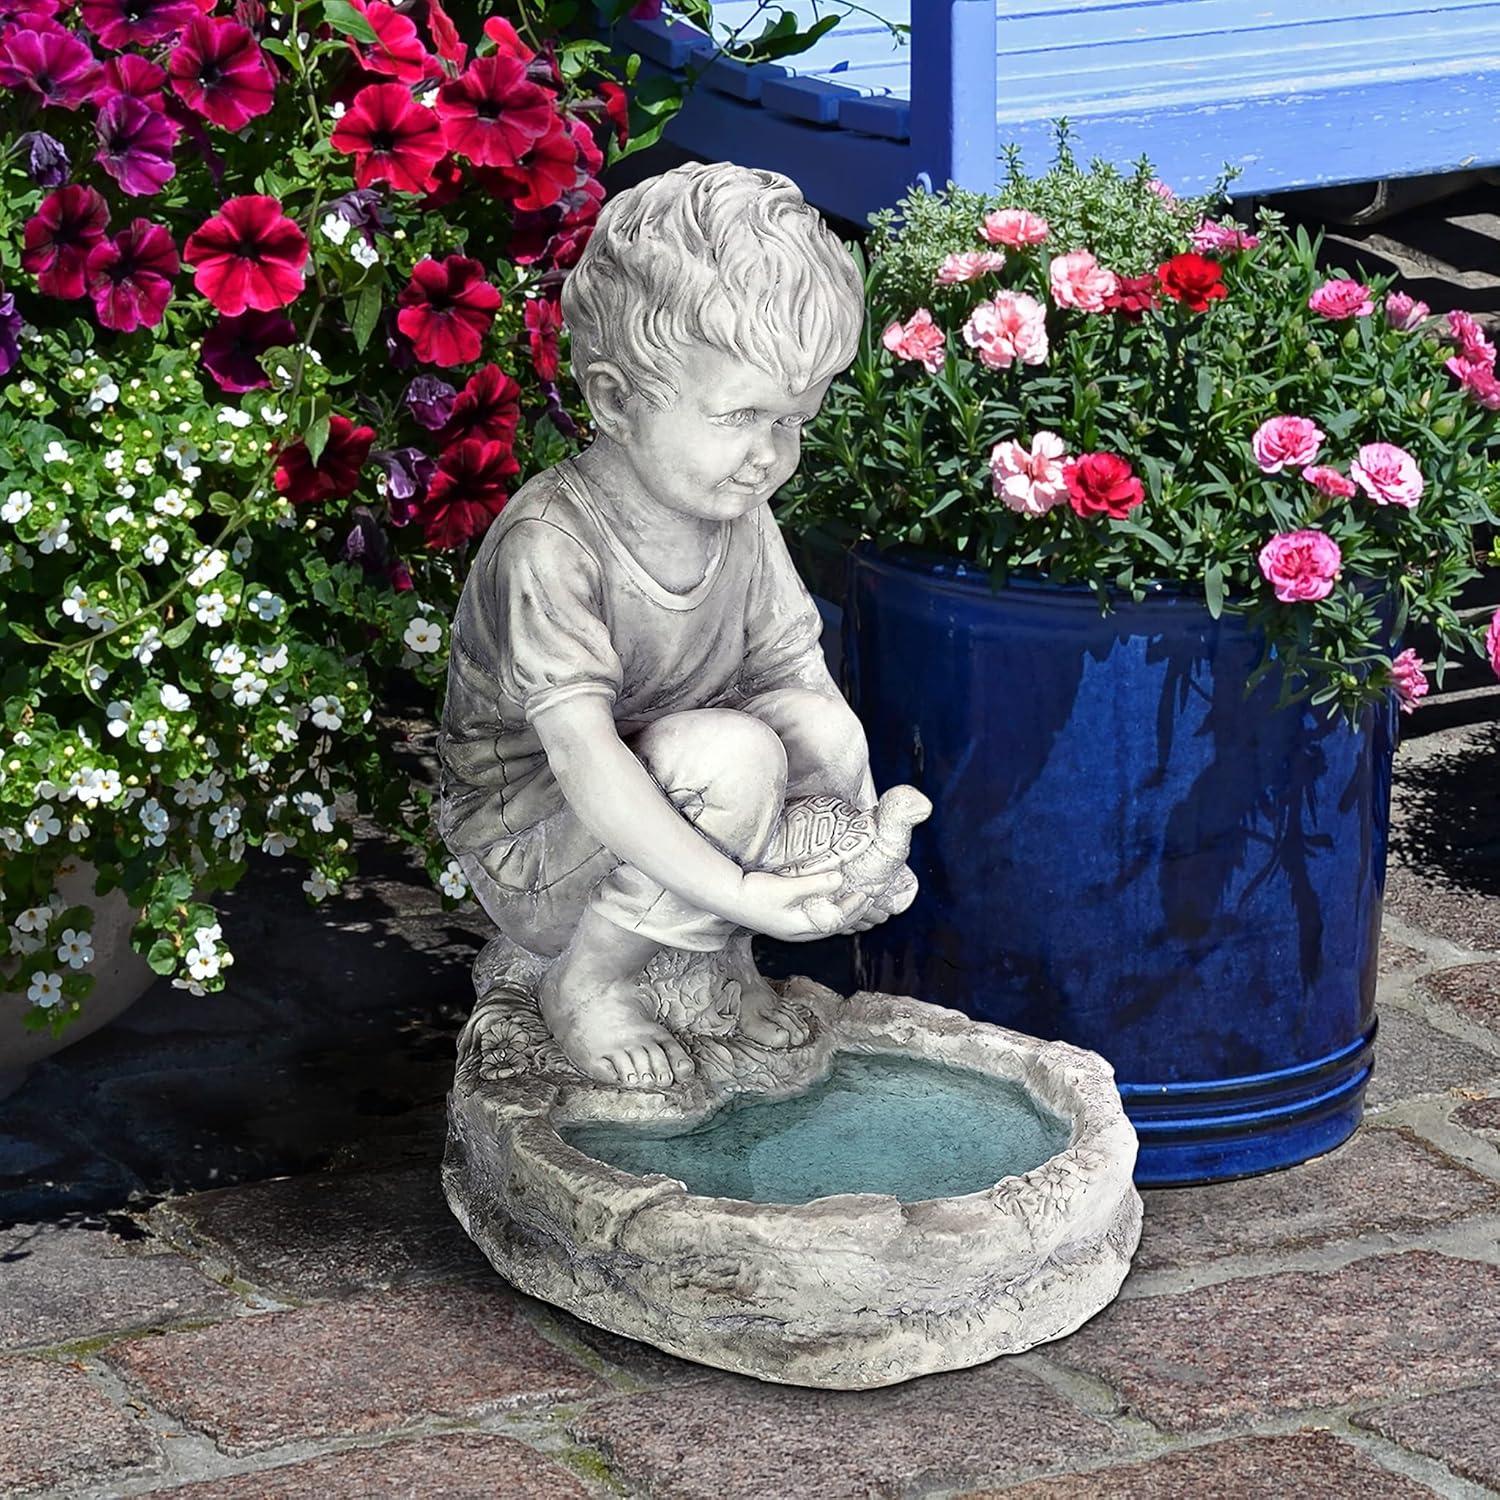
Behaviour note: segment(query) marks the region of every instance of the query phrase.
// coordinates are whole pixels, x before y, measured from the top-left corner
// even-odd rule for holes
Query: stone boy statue
[[[738,984],[737,1034],[771,1050],[807,1041],[808,1015],[782,1000],[751,963],[750,933],[797,941],[866,928],[908,905],[916,886],[904,863],[910,823],[925,815],[925,799],[877,810],[864,733],[823,664],[820,616],[794,569],[767,502],[798,467],[801,427],[815,416],[833,376],[854,358],[863,318],[862,286],[854,260],[784,176],[720,163],[680,167],[611,199],[561,295],[576,375],[597,430],[587,450],[528,480],[486,535],[465,585],[454,626],[441,752],[440,828],[486,912],[509,941],[546,962],[534,998],[563,1056],[586,1077],[614,1087],[664,1089],[688,1079],[695,1062],[649,1000],[641,978],[661,949],[711,955]],[[903,824],[861,873],[835,858],[808,874],[810,799],[842,829]]]

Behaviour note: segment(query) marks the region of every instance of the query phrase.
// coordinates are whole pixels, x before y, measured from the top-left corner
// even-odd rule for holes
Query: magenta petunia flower
[[[269,378],[258,362],[258,356],[267,349],[277,346],[292,346],[296,336],[295,326],[284,313],[249,310],[243,313],[218,319],[203,337],[200,359],[221,389],[235,394],[269,385]]]
[[[105,48],[115,51],[152,44],[174,35],[202,12],[192,0],[81,0],[79,10],[84,24]]]
[[[75,34],[61,29],[46,32],[16,28],[0,39],[0,87],[23,89],[40,96],[45,104],[75,111],[91,97],[102,71],[88,45]]]
[[[250,309],[271,311],[295,301],[304,288],[303,269],[310,249],[300,228],[285,213],[276,197],[251,194],[228,199],[218,212],[190,235],[184,246],[183,260],[195,268],[195,286],[222,314],[235,315]]]
[[[105,198],[92,186],[70,184],[48,195],[24,227],[21,266],[36,275],[38,290],[45,295],[67,300],[83,297],[86,291],[85,265],[88,254],[105,235],[110,213]]]
[[[20,358],[20,333],[25,321],[16,308],[14,293],[0,293],[0,375],[8,374]]]
[[[129,196],[155,195],[175,173],[172,152],[182,128],[176,120],[153,109],[142,100],[125,95],[115,95],[99,111],[95,129],[102,147],[94,158]]]
[[[86,262],[87,284],[101,326],[118,331],[129,332],[141,327],[154,328],[161,320],[171,296],[171,282],[179,268],[179,254],[167,229],[138,216],[127,229],[93,247]]]
[[[225,129],[235,131],[272,108],[276,81],[252,32],[233,21],[198,16],[185,29],[167,64],[173,90],[192,110]]]
[[[552,128],[554,99],[550,93],[528,79],[526,65],[514,58],[494,54],[476,59],[460,77],[440,86],[436,108],[448,150],[482,166],[512,166]]]
[[[364,189],[376,181],[387,180],[396,191],[423,193],[433,169],[445,154],[441,126],[433,111],[415,103],[406,87],[399,83],[380,83],[362,87],[329,139],[336,150],[355,156],[355,184]]]
[[[123,54],[106,61],[93,96],[93,102],[102,106],[110,98],[117,95],[125,95],[138,98],[157,111],[165,111],[166,103],[163,87],[166,80],[166,71],[145,57],[135,54]]]

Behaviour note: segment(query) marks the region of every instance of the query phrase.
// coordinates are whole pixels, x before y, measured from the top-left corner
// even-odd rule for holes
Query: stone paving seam
[[[1474,1099],[1487,1099],[1491,1094],[1471,1094],[1466,1091],[1450,1090],[1443,1093],[1415,1098],[1384,1110],[1377,1120],[1366,1121],[1364,1128],[1376,1130],[1403,1128],[1413,1133],[1448,1157],[1487,1179],[1500,1181],[1500,1148],[1480,1134],[1452,1120],[1453,1112]]]
[[[1490,1500],[1498,1492],[1456,1474],[1438,1459],[1411,1450],[1393,1440],[1353,1425],[1346,1416],[1340,1416],[1329,1426],[1342,1440],[1359,1449],[1387,1469],[1431,1486],[1447,1500]]]
[[[604,1400],[616,1394],[632,1394],[658,1389],[664,1384],[633,1373],[621,1363],[569,1331],[560,1318],[547,1304],[538,1301],[522,1307],[522,1315],[541,1336],[611,1385],[611,1390],[591,1399]],[[675,1384],[697,1384],[715,1378],[716,1372],[712,1367],[703,1366],[701,1376],[672,1382]]]
[[[1428,971],[1415,982],[1407,993],[1389,1003],[1418,1016],[1437,1029],[1480,1050],[1500,1058],[1500,1036],[1491,1028],[1463,1016],[1455,1006],[1434,996],[1424,988],[1421,981],[1496,962],[1492,957],[1485,957],[1470,964],[1452,964]]]

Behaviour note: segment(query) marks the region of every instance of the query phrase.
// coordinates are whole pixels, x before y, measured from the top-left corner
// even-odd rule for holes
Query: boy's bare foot
[[[808,1040],[811,1030],[806,1013],[801,1008],[783,1000],[754,967],[748,934],[736,934],[725,953],[731,972],[740,983],[740,997],[738,1033],[763,1045],[776,1048],[788,1048],[801,1045]]]
[[[608,1084],[629,1088],[665,1089],[693,1074],[695,1065],[673,1036],[653,1019],[639,990],[639,978],[659,944],[623,930],[586,908],[567,948],[543,976],[537,993],[542,1016],[567,1058],[586,1076]]]

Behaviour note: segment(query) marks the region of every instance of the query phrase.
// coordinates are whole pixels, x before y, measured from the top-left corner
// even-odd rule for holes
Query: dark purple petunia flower
[[[382,315],[388,363],[393,369],[402,370],[413,368],[417,363],[412,343],[400,330],[396,323],[394,310],[388,307]]]
[[[360,230],[369,248],[377,248],[376,234],[387,233],[393,217],[382,211],[383,197],[379,190],[374,188],[353,189],[329,203],[329,210]]]
[[[283,312],[248,310],[240,314],[218,318],[204,337],[199,358],[222,390],[237,393],[269,386],[269,378],[256,360],[268,348],[294,345],[296,332],[293,322]]]
[[[102,148],[94,158],[129,196],[155,195],[176,172],[172,155],[181,127],[174,119],[149,107],[138,98],[117,94],[99,109],[96,130]]]
[[[445,426],[450,419],[456,391],[452,385],[436,377],[421,376],[412,380],[407,389],[405,400],[415,419],[428,430],[437,430]]]
[[[143,46],[172,37],[202,12],[192,0],[127,0],[82,0],[79,9],[84,23],[106,49],[114,51]]]
[[[64,30],[45,32],[17,28],[0,40],[0,87],[22,89],[40,96],[45,104],[75,111],[92,96],[103,69],[85,42],[75,34]]]
[[[386,536],[372,510],[365,505],[355,505],[349,513],[353,524],[343,543],[342,556],[345,562],[358,562],[368,574],[384,574],[387,570],[389,551]]]
[[[437,460],[415,447],[407,446],[394,450],[373,450],[369,458],[383,467],[387,480],[386,498],[391,524],[402,527],[413,520],[437,471]]]
[[[546,412],[556,429],[566,437],[573,438],[578,435],[578,426],[563,405],[558,387],[555,382],[545,382],[543,386],[546,397]]]
[[[66,149],[60,141],[42,131],[32,131],[23,135],[19,144],[28,152],[28,172],[35,185],[51,188],[61,186],[69,179],[70,162]]]
[[[0,293],[0,375],[8,374],[15,366],[19,358],[19,337],[24,320],[16,309],[14,293]]]

